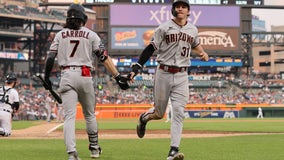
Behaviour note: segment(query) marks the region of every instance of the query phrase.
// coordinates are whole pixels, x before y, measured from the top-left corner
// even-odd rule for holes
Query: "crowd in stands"
[[[226,87],[210,87],[206,88],[190,87],[190,95],[188,100],[188,104],[224,104],[229,103],[240,104],[238,103],[247,104],[258,104],[262,103],[271,104],[284,104],[284,93],[282,90],[283,83],[279,82],[265,80],[258,76],[250,77],[244,76],[237,78],[232,78],[222,75],[223,76],[218,75],[218,80],[222,80],[226,82]],[[133,87],[126,91],[122,90],[121,91],[114,81],[113,84],[103,83],[96,85],[96,100],[97,104],[153,104],[153,88],[143,85],[137,87]],[[35,87],[27,85],[20,85],[16,88],[19,90],[21,105],[19,112],[14,117],[14,119],[21,120],[45,120],[47,115],[46,111],[44,107],[45,103],[45,98],[48,93],[43,87]],[[56,119],[58,110],[56,102],[54,102],[52,113],[52,119]],[[17,75],[23,77],[30,77],[27,75],[22,73]],[[280,86],[276,88],[267,86]],[[216,74],[211,76],[216,78]]]
[[[188,104],[220,104],[231,103],[236,104],[240,103],[245,104],[258,104],[262,103],[275,104],[284,104],[284,92],[282,89],[284,85],[280,80],[280,75],[252,75],[242,74],[236,78],[235,75],[227,74],[214,73],[209,74],[191,73],[189,76],[190,95],[188,99]],[[143,73],[136,76],[136,81],[132,84],[130,89],[125,91],[119,89],[115,82],[108,75],[100,74],[94,78],[96,91],[96,100],[97,104],[153,104],[153,74],[145,74]],[[14,120],[46,120],[47,112],[45,108],[45,98],[48,93],[32,76],[29,72],[19,72],[18,75],[20,84],[17,88],[20,96],[20,109],[18,113],[14,115]],[[54,9],[47,9],[43,7],[39,7],[23,6],[10,3],[10,1],[6,1],[0,4],[0,13],[5,14],[12,14],[17,16],[36,17],[46,19],[50,19],[65,20],[66,16],[65,13],[60,10]],[[11,26],[12,24],[4,22],[0,23],[0,30],[7,30],[20,33],[23,32],[23,26],[19,27],[19,25]],[[47,49],[48,44],[44,41],[38,41],[36,48],[35,53],[46,52],[42,49]],[[58,105],[54,102],[52,113],[52,119],[57,119]],[[49,43],[53,38],[54,34],[52,34],[48,37],[41,37],[45,34],[37,34],[35,39],[48,39]],[[59,72],[54,74],[52,81],[55,83],[54,87],[57,87],[58,83]],[[0,85],[2,85],[5,79],[4,73],[0,69]],[[10,48],[14,49],[21,48],[16,45]],[[38,24],[34,27],[40,27]],[[45,54],[37,54],[41,56]]]
[[[41,7],[32,3],[29,4],[31,5],[27,5],[27,3],[22,2],[16,3],[8,2],[10,3],[6,3],[0,4],[0,13],[8,14],[12,14],[21,16],[34,17],[48,19],[54,19],[65,20],[66,16],[63,11],[52,9]]]

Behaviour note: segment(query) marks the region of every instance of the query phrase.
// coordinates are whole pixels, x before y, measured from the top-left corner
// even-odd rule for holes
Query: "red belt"
[[[161,64],[160,63],[159,69],[161,69],[167,72],[174,73],[187,71],[187,67],[183,67],[169,66]]]
[[[76,66],[70,65],[72,66],[63,66],[59,67],[63,70],[68,69],[83,69],[81,68],[85,67],[90,69],[92,67],[84,66]]]

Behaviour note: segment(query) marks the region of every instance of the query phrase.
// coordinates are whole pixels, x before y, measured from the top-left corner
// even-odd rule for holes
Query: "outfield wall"
[[[284,105],[258,104],[187,104],[185,111],[185,117],[188,118],[235,118],[256,117],[258,113],[258,107],[261,107],[263,111],[265,117],[284,117]],[[105,118],[138,118],[140,114],[152,107],[152,105],[150,104],[97,104],[96,111],[96,115],[98,119]],[[76,119],[83,119],[82,109],[80,103],[77,106],[77,112]]]

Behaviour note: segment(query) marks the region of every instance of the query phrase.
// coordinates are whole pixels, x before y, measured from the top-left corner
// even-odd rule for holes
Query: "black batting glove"
[[[135,77],[137,75],[139,71],[142,67],[140,64],[137,63],[133,65],[132,68],[132,72],[136,73],[135,74]]]
[[[119,74],[114,77],[114,78],[119,86],[122,90],[127,90],[129,87],[128,81],[129,79],[125,77],[120,75],[121,74]]]

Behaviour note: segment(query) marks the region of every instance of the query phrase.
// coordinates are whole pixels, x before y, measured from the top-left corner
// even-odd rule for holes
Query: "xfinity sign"
[[[160,10],[149,10],[150,15],[150,19],[148,20],[156,22],[158,25],[164,22],[173,18],[171,12],[172,11],[168,9],[167,6],[162,6],[162,7],[158,9]],[[192,15],[188,19],[191,23],[196,24],[202,12],[200,11],[197,12],[193,11],[189,13]]]
[[[138,5],[116,4],[110,4],[110,25],[115,26],[157,26],[173,18],[171,11],[171,5]],[[190,17],[189,15],[188,21],[193,24],[199,26],[207,26],[214,27],[214,26],[221,27],[219,26],[226,27],[240,27],[240,10],[239,6],[191,6]]]

